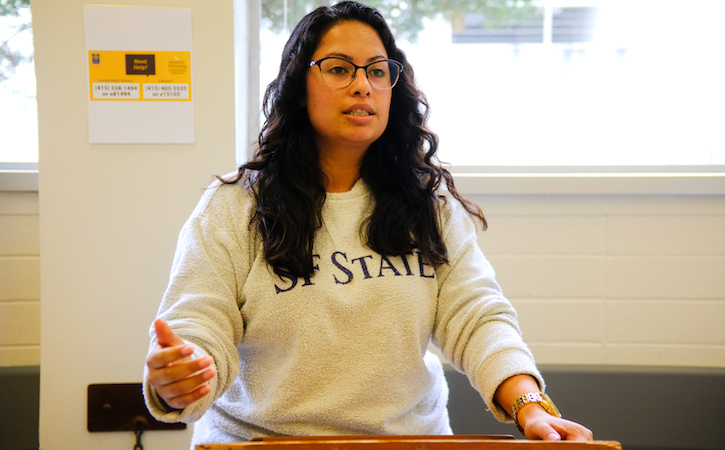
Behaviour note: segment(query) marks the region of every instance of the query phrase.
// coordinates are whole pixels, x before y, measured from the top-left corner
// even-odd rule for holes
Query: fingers
[[[569,441],[589,441],[593,440],[593,435],[591,431],[582,425],[569,420],[552,416],[546,417],[545,416],[541,419],[535,420],[527,424],[525,436],[529,439],[536,439],[552,441],[566,440]]]
[[[593,441],[593,433],[587,428],[582,425],[572,421],[561,419],[564,422],[558,422],[553,424],[553,428],[561,435],[562,440],[573,441]]]
[[[174,408],[182,409],[210,392],[210,388],[205,384],[216,375],[216,370],[212,367],[213,359],[207,356],[198,359],[172,363],[156,367],[160,358],[153,359],[150,355],[148,364],[149,368],[147,379],[148,383],[153,387],[161,398],[170,406]],[[158,353],[177,351],[178,347],[169,349],[160,349]]]
[[[161,319],[157,319],[154,323],[155,330],[159,344],[163,347],[175,346],[183,344],[183,340],[171,330],[171,328]]]
[[[164,400],[170,408],[179,409],[183,409],[192,404],[206,395],[211,391],[211,387],[207,384],[203,384],[197,389],[180,396],[172,398],[168,400]]]
[[[545,420],[540,420],[536,421],[532,421],[525,429],[525,437],[528,439],[537,440],[558,441],[562,440],[561,435]]]
[[[216,375],[216,370],[212,367],[214,359],[209,356],[194,359],[190,359],[194,352],[192,345],[186,344],[163,320],[159,319],[154,322],[158,343],[148,355],[146,361],[148,368],[147,381],[168,406],[177,409],[182,409],[208,394],[211,390],[207,383]]]
[[[195,375],[205,369],[208,371],[213,361],[211,357],[207,356],[202,358],[181,363],[166,365],[157,368],[149,364],[148,382],[154,387],[158,389],[168,385],[192,378]]]
[[[198,400],[209,393],[211,389],[207,382],[213,378],[216,374],[214,368],[210,368],[191,377],[187,378],[164,385],[157,389],[157,393],[162,397],[167,404],[173,408],[182,409]]]
[[[149,354],[146,361],[150,369],[159,369],[165,366],[178,363],[192,355],[194,350],[190,345],[186,345],[164,348],[159,345],[157,345]]]

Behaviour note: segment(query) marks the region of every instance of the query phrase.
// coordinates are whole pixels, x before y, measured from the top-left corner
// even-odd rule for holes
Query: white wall
[[[195,107],[196,144],[190,145],[92,145],[88,144],[87,83],[82,0],[34,0],[32,6],[35,43],[39,133],[39,190],[41,274],[41,377],[40,442],[43,449],[133,448],[133,433],[87,433],[86,428],[86,387],[92,383],[140,382],[148,341],[148,330],[166,283],[178,231],[214,172],[224,173],[235,168],[233,16],[232,0],[210,2],[202,0],[107,0],[94,3],[158,6],[191,7],[193,27],[193,88]],[[186,448],[190,431],[175,432],[149,432],[143,441],[147,448]]]
[[[524,338],[533,350],[539,364],[582,364],[725,367],[725,210],[725,196],[652,196],[540,195],[536,196],[475,196],[490,221],[489,230],[479,235],[479,243],[495,268],[504,292],[518,310]]]
[[[40,362],[40,273],[38,197],[37,192],[18,192],[0,191],[0,367],[23,366],[37,366]]]

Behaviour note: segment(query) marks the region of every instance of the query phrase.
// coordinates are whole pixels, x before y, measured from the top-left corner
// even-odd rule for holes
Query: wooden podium
[[[451,436],[355,436],[258,438],[246,443],[202,445],[197,446],[195,450],[622,450],[619,442],[607,441],[577,442],[561,441],[557,442],[545,441],[516,440],[513,436],[503,435],[488,436],[484,435],[477,436],[469,435],[455,435]]]

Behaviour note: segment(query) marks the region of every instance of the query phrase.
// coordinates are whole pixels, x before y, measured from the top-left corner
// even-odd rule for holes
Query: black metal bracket
[[[126,383],[122,384],[92,384],[88,386],[88,418],[87,427],[89,432],[123,431],[131,431],[135,433],[140,427],[143,431],[156,430],[179,430],[187,428],[185,423],[166,423],[158,421],[150,415],[144,401],[141,383]]]

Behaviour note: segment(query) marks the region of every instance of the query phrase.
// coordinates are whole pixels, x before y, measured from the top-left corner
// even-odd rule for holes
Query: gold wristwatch
[[[527,404],[532,403],[537,403],[542,406],[547,413],[557,417],[562,417],[559,411],[550,398],[545,393],[529,393],[521,396],[514,402],[512,410],[512,417],[516,425],[523,435],[524,431],[517,419],[517,416],[520,409]]]

